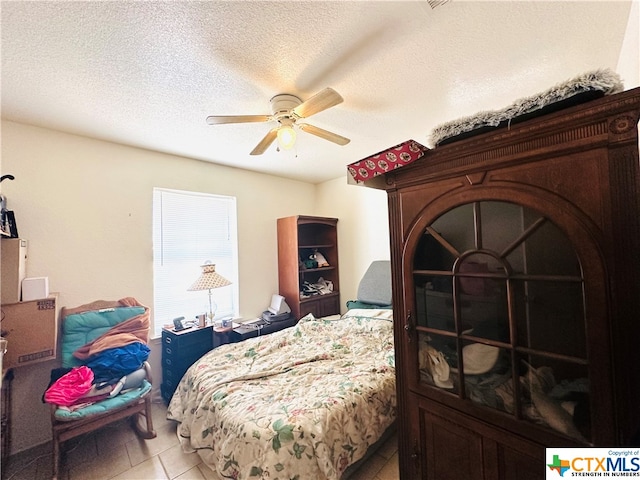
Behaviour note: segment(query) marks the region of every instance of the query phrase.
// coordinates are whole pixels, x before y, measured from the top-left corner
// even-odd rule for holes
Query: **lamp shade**
[[[277,133],[278,142],[281,148],[287,150],[292,148],[295,142],[296,138],[296,133],[291,124],[284,124],[278,128]]]
[[[198,279],[186,290],[190,291],[209,290],[229,285],[232,283],[215,271],[215,264],[206,261],[202,266],[201,264],[202,272]]]

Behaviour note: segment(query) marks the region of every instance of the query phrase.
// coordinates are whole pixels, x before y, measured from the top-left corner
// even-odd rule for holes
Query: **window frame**
[[[217,306],[215,318],[239,317],[237,209],[237,198],[232,196],[157,187],[153,187],[152,228],[153,300],[151,338],[160,338],[163,325],[172,325],[173,318],[184,317],[187,324],[196,322],[196,315],[208,312],[209,298],[208,291],[188,291],[189,286],[194,283],[202,271],[201,265],[208,261],[216,264],[216,271],[230,281],[231,285],[212,290],[212,297]]]

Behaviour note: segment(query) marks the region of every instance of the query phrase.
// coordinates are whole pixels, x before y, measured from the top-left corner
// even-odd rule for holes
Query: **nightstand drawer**
[[[209,326],[210,327],[196,328],[191,328],[176,332],[169,330],[162,330],[162,337],[163,347],[171,348],[175,349],[180,348],[188,348],[195,345],[207,344],[212,345],[213,341],[213,327]]]
[[[174,388],[170,388],[166,387],[164,383],[161,386],[161,395],[166,404],[168,405],[175,391],[175,386]]]
[[[193,345],[186,347],[180,345],[180,347],[164,345],[162,353],[163,363],[165,359],[171,362],[169,363],[177,364],[187,362],[192,363],[206,353],[214,348],[212,339],[210,342]]]
[[[163,369],[163,382],[162,384],[165,388],[174,390],[182,377],[183,373],[180,375],[176,375],[173,370],[169,369]]]
[[[169,358],[163,357],[162,364],[163,370],[166,369],[171,370],[175,372],[183,372],[187,369],[196,361],[201,357],[191,358],[192,357],[182,358],[178,357],[174,358]]]
[[[187,329],[177,332],[170,330],[162,330],[162,372],[163,376],[162,391],[162,397],[168,402],[185,372],[192,364],[214,347],[213,326]]]
[[[187,369],[181,371],[167,368],[163,368],[163,384],[170,388],[175,389],[179,383]]]

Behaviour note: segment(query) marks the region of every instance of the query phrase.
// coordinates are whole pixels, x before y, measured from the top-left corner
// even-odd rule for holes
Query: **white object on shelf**
[[[49,288],[48,277],[30,277],[22,279],[22,301],[28,301],[46,298],[49,296]]]

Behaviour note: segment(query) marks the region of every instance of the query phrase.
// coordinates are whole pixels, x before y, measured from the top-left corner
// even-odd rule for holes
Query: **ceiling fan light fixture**
[[[261,155],[271,146],[274,141],[278,140],[277,151],[292,149],[296,141],[297,129],[301,130],[339,145],[346,145],[351,141],[347,138],[306,123],[296,123],[301,119],[305,119],[343,102],[343,98],[333,88],[326,88],[303,102],[299,97],[289,94],[278,94],[270,99],[272,115],[213,115],[206,118],[207,124],[216,125],[234,123],[250,123],[275,121],[279,124],[270,129],[249,155]]]
[[[296,133],[291,125],[283,125],[278,128],[277,134],[278,142],[281,149],[288,150],[292,148],[295,143],[296,137]]]

